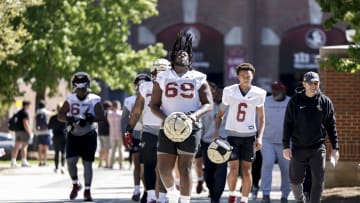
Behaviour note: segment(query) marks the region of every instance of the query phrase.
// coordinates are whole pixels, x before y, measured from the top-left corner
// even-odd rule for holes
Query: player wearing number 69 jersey
[[[255,158],[255,149],[258,150],[261,148],[262,138],[265,123],[264,106],[266,95],[266,91],[251,84],[254,77],[255,69],[250,63],[241,63],[236,69],[239,81],[239,84],[235,84],[224,88],[222,99],[222,106],[218,112],[216,118],[214,138],[218,138],[220,125],[225,111],[225,107],[229,107],[229,112],[226,118],[225,130],[227,131],[228,141],[234,148],[229,161],[230,170],[228,176],[229,198],[229,202],[236,202],[236,197],[235,192],[239,168],[241,161],[242,183],[242,196],[241,203],[248,203],[248,196],[252,186],[252,179],[251,175],[252,163]],[[256,125],[256,115],[258,119],[257,126]]]
[[[189,113],[188,116],[192,119],[193,123],[198,122],[203,115],[212,110],[212,98],[209,86],[206,80],[206,75],[197,71],[191,69],[192,50],[192,40],[191,35],[184,32],[178,35],[170,55],[172,68],[158,74],[153,88],[150,105],[152,112],[163,121],[170,113],[177,112]],[[158,155],[158,165],[160,176],[167,190],[169,203],[178,203],[179,195],[181,203],[190,203],[191,184],[192,180],[191,175],[191,170],[193,158],[201,139],[194,129],[190,136],[181,142],[174,142],[165,135],[163,130],[160,130],[159,136]],[[177,157],[180,176],[180,195],[175,186],[174,179],[172,173]]]

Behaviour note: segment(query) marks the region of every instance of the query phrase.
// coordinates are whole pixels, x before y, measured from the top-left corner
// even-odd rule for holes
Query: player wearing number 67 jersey
[[[264,106],[266,95],[266,91],[251,84],[256,69],[249,63],[239,64],[236,70],[240,83],[223,88],[222,105],[216,116],[216,120],[214,138],[219,137],[219,130],[226,106],[229,106],[229,112],[226,118],[224,118],[226,123],[225,127],[228,137],[228,141],[234,148],[231,155],[229,163],[230,169],[228,176],[229,198],[229,202],[236,202],[235,192],[240,162],[241,160],[242,184],[242,196],[241,203],[247,203],[252,184],[252,179],[251,175],[252,163],[255,158],[255,149],[258,150],[261,148],[262,138],[265,123]],[[258,120],[256,127],[256,113]]]
[[[71,200],[76,199],[78,192],[82,187],[78,177],[77,161],[81,158],[83,163],[85,188],[84,193],[84,201],[92,201],[90,190],[93,176],[93,170],[92,165],[95,158],[95,154],[97,145],[97,122],[106,120],[104,111],[100,97],[90,92],[90,84],[91,80],[89,74],[85,72],[76,72],[73,76],[71,81],[73,89],[73,93],[69,95],[63,105],[60,109],[58,115],[58,120],[62,122],[66,122],[68,126],[68,130],[66,148],[66,156],[69,175],[70,175],[73,185],[70,195]]]
[[[183,33],[179,33],[175,42],[170,56],[172,68],[158,74],[153,88],[150,105],[152,112],[156,115],[163,121],[170,113],[177,112],[189,113],[188,116],[192,119],[193,123],[198,121],[203,115],[212,110],[212,98],[210,89],[206,79],[206,74],[191,69],[192,49],[192,39],[190,34]],[[191,173],[193,158],[200,140],[200,134],[193,130],[188,138],[181,142],[174,142],[165,135],[163,130],[160,130],[159,136],[158,155],[158,166],[160,175],[168,194],[169,203],[178,203],[179,195],[181,203],[190,203],[191,184],[192,180]],[[177,157],[180,176],[180,194],[175,187],[174,178],[172,174]]]

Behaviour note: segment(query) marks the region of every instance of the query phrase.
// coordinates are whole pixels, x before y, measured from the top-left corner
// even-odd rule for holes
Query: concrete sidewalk
[[[71,182],[68,174],[54,173],[53,166],[40,167],[36,166],[27,168],[3,169],[0,173],[0,202],[50,202],[54,203],[67,202],[82,202],[83,194],[81,190],[76,201],[70,201],[68,198],[71,188]],[[94,178],[92,188],[92,195],[95,202],[105,203],[112,202],[124,203],[126,202],[131,203],[131,197],[133,189],[132,171],[128,169],[124,170],[115,169],[113,170],[100,168],[96,168],[94,164]],[[280,183],[280,175],[278,167],[276,166],[273,173],[273,191],[271,195],[274,203],[280,202],[281,192],[279,191]],[[194,178],[194,183],[191,202],[200,203],[209,202],[208,193],[203,191],[201,194],[196,194],[195,190],[196,180]],[[228,193],[228,189],[226,188],[223,194],[222,202],[227,202]],[[81,164],[79,164],[79,178],[83,184],[83,180]],[[259,192],[259,199],[249,201],[250,203],[261,202],[260,200],[262,196],[261,192]],[[240,188],[240,180],[238,183],[238,188]],[[291,194],[290,200],[294,199]],[[125,169],[130,167],[125,165]],[[288,201],[292,202],[296,201]]]

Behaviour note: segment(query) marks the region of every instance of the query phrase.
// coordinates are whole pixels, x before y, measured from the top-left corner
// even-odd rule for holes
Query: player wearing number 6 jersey
[[[206,113],[212,110],[212,98],[210,89],[206,79],[206,75],[200,72],[191,69],[192,47],[191,34],[179,33],[170,56],[172,68],[158,74],[154,85],[150,105],[152,112],[156,115],[163,121],[170,114],[174,112],[180,112],[189,113],[188,116],[192,119],[193,123],[198,122],[201,117]],[[178,167],[180,175],[180,203],[190,203],[191,184],[192,180],[191,175],[192,164],[193,158],[200,140],[200,134],[195,132],[199,129],[193,128],[191,135],[181,142],[174,142],[165,135],[163,130],[160,130],[159,136],[158,155],[158,166],[161,179],[166,187],[169,200],[169,203],[177,203],[179,198],[179,193],[175,187],[174,178],[172,173],[174,168],[176,159],[178,158]]]
[[[251,84],[255,73],[255,68],[249,62],[238,65],[236,72],[239,80],[239,84],[235,84],[224,88],[221,107],[216,116],[215,132],[214,137],[215,138],[219,137],[219,129],[225,111],[225,107],[229,106],[229,112],[226,118],[225,130],[227,131],[228,141],[234,148],[230,158],[229,164],[230,170],[228,175],[229,199],[228,203],[236,202],[236,198],[235,191],[240,163],[241,161],[242,187],[242,196],[241,203],[247,203],[252,184],[252,177],[251,172],[252,166],[252,162],[255,158],[255,150],[259,150],[261,148],[262,138],[265,123],[264,106],[266,95],[266,91]],[[258,119],[257,126],[256,125],[256,114]]]

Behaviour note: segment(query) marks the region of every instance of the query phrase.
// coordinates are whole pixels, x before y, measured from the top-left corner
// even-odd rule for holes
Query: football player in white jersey
[[[149,106],[150,101],[153,87],[153,81],[148,81],[140,84],[138,93],[137,91],[135,104],[131,112],[127,127],[125,128],[131,130],[136,124],[142,115],[142,124],[141,147],[140,155],[142,160],[145,186],[147,193],[147,203],[156,203],[157,200],[155,190],[155,183],[159,181],[156,173],[157,153],[157,146],[158,136],[160,128],[162,122],[160,118],[153,114]],[[161,58],[154,61],[151,71],[152,80],[156,80],[156,76],[159,72],[167,70],[171,68],[170,62],[166,59]],[[166,193],[164,190],[159,192],[159,202],[166,202]]]
[[[139,201],[141,193],[140,186],[141,173],[140,160],[140,139],[142,127],[142,122],[140,119],[133,128],[122,128],[123,133],[124,137],[124,144],[130,154],[130,158],[134,164],[133,176],[134,180],[134,189],[133,194],[131,199],[134,201]],[[130,114],[135,104],[136,96],[137,95],[133,95],[128,97],[124,99],[124,106],[121,121],[121,126],[127,126],[130,116]],[[150,77],[146,74],[140,74],[135,77],[134,82],[134,86],[136,94],[138,93],[140,84],[146,81],[151,81]]]
[[[235,190],[238,177],[240,163],[241,161],[242,185],[242,196],[241,203],[248,203],[248,196],[252,186],[252,174],[251,176],[252,163],[255,157],[255,149],[260,150],[262,143],[262,138],[265,124],[264,105],[266,95],[266,91],[251,84],[255,73],[255,68],[250,63],[243,63],[238,66],[236,70],[240,84],[236,84],[225,87],[223,91],[222,102],[222,106],[219,110],[216,116],[215,130],[214,137],[219,137],[219,129],[226,107],[229,106],[229,112],[225,119],[225,130],[227,131],[228,141],[234,148],[230,157],[229,166],[230,170],[228,175],[229,199],[228,203],[236,202]],[[256,124],[256,113],[258,118],[257,127]]]
[[[81,157],[84,169],[84,181],[85,185],[84,196],[84,201],[92,201],[90,190],[93,174],[92,164],[94,160],[97,144],[97,121],[107,120],[102,105],[101,98],[97,95],[90,93],[90,76],[84,72],[76,72],[73,76],[71,81],[74,93],[68,96],[62,107],[60,109],[58,115],[58,120],[68,124],[68,131],[66,149],[66,155],[68,170],[70,176],[72,180],[73,186],[70,196],[71,201],[77,197],[78,192],[82,187],[79,181],[78,176],[77,162]]]
[[[212,110],[213,104],[210,88],[206,80],[206,75],[191,68],[192,54],[192,39],[191,34],[179,33],[175,42],[170,56],[172,68],[168,70],[159,73],[154,84],[150,105],[152,112],[156,115],[163,121],[170,114],[174,112],[180,112],[187,113],[194,123],[198,122],[203,115]],[[180,195],[180,203],[189,203],[192,186],[192,182],[191,171],[193,158],[200,141],[200,134],[195,132],[199,129],[193,128],[191,135],[182,142],[174,142],[165,135],[163,130],[160,130],[158,148],[158,167],[161,179],[167,191],[169,203],[177,203]],[[173,171],[175,163],[178,157],[178,167],[180,174],[180,194],[177,190],[174,182]]]

